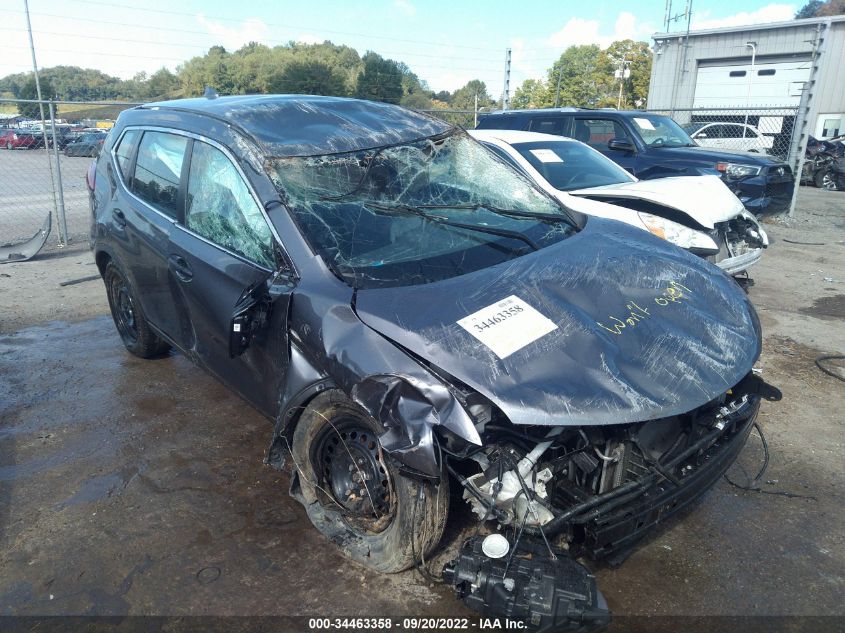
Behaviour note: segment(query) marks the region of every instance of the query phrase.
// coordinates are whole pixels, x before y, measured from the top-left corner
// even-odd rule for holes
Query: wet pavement
[[[146,362],[125,353],[108,317],[72,324],[50,323],[0,338],[0,614],[313,615],[471,615],[444,587],[430,586],[414,571],[392,576],[376,575],[347,561],[311,527],[300,505],[287,496],[288,476],[262,465],[271,424],[215,380],[179,355]],[[783,403],[765,403],[762,416],[773,454],[765,487],[815,498],[743,492],[721,482],[702,501],[644,544],[620,568],[597,567],[598,582],[615,614],[706,614],[843,615],[843,485],[841,463],[841,424],[812,436],[792,431],[797,421]],[[840,388],[833,378],[788,370],[816,353],[782,340],[768,341],[763,365],[774,374],[791,371],[797,382],[783,384],[785,401]],[[755,472],[762,454],[759,440],[753,435],[739,462],[749,472]],[[463,527],[460,511],[450,527],[440,563],[455,549]],[[805,432],[824,424],[825,415],[806,422]],[[734,467],[731,477],[744,482],[742,470]]]

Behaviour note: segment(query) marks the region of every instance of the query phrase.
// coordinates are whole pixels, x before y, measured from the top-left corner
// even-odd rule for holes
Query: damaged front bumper
[[[515,525],[544,540],[558,539],[577,554],[585,554],[594,559],[624,558],[632,545],[650,529],[701,496],[724,474],[744,445],[760,407],[759,385],[766,385],[752,374],[732,393],[689,414],[599,430],[578,429],[568,435],[555,428],[529,452],[511,443],[506,435],[495,443],[487,442],[483,454],[472,457],[482,468],[480,473],[459,479],[465,488],[464,497],[483,521],[494,519],[501,525]]]
[[[769,241],[767,234],[754,217],[748,211],[726,222],[716,224],[711,236],[719,247],[720,251],[711,258],[716,265],[729,275],[736,275],[745,271],[760,260],[764,249],[768,247]]]
[[[745,444],[757,416],[760,400],[756,400],[749,408],[747,415],[721,434],[715,429],[716,440],[706,450],[696,451],[686,459],[681,460],[674,468],[678,471],[677,482],[659,476],[636,487],[634,492],[620,496],[606,496],[606,500],[568,522],[571,538],[579,531],[580,549],[592,559],[624,559],[632,546],[651,529],[699,498],[718,481],[736,459]]]
[[[537,630],[591,631],[606,627],[611,615],[591,573],[575,561],[582,556],[617,564],[627,557],[637,540],[708,491],[736,459],[754,426],[762,397],[777,400],[780,394],[752,373],[721,399],[683,416],[628,425],[610,432],[578,431],[586,443],[573,451],[565,433],[555,429],[516,463],[518,452],[505,438],[487,451],[487,459],[476,458],[483,472],[460,480],[471,493],[464,496],[484,520],[496,519],[500,533],[467,539],[456,558],[444,567],[444,579],[468,606],[486,615],[519,619]],[[509,490],[515,477],[518,481],[516,494]],[[501,529],[512,522],[513,530]]]

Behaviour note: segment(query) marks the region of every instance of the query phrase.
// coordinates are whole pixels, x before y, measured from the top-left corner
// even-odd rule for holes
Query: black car
[[[794,179],[790,167],[780,159],[758,153],[699,147],[677,123],[667,116],[641,111],[594,110],[574,108],[521,110],[491,113],[479,120],[478,129],[504,129],[527,130],[571,137],[588,144],[616,162],[639,179],[646,179],[672,176],[718,174],[750,211],[755,214],[779,212],[787,209],[791,201]]]
[[[64,147],[64,152],[65,156],[81,156],[94,157],[98,155],[104,143],[107,133],[105,132],[86,132],[72,141],[67,143]]]
[[[118,332],[129,351],[145,359],[177,349],[226,383],[271,420],[266,463],[280,469],[290,456],[292,491],[315,526],[353,560],[382,572],[397,572],[420,562],[439,544],[454,485],[496,537],[469,539],[444,576],[473,607],[544,623],[608,616],[593,577],[571,557],[582,553],[600,559],[626,549],[645,532],[712,486],[737,456],[757,415],[761,382],[751,371],[762,345],[755,309],[732,279],[707,262],[638,228],[569,211],[451,124],[397,106],[332,97],[240,96],[155,103],[122,112],[98,159],[92,182],[92,246]],[[529,590],[560,596],[548,604],[486,600],[508,589],[525,596]],[[495,573],[479,576],[480,568],[502,566],[507,559],[514,578]],[[500,559],[506,551],[535,553]]]

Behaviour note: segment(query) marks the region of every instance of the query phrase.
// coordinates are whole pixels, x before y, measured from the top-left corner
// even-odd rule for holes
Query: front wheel
[[[5,146],[7,150],[12,150],[12,145],[11,143],[7,141],[6,146]]]
[[[130,353],[142,358],[150,358],[162,355],[170,349],[169,345],[153,332],[136,299],[134,290],[124,274],[116,264],[110,262],[106,268],[104,276],[108,300],[115,325],[125,346]]]
[[[345,555],[368,568],[384,573],[395,573],[409,568],[434,549],[442,535],[448,510],[448,479],[444,472],[437,484],[410,478],[399,472],[382,450],[377,436],[384,429],[340,390],[331,390],[318,395],[307,407],[297,425],[293,437],[292,456],[298,469],[303,500],[309,519],[320,532],[339,546]]]
[[[826,190],[833,191],[838,190],[837,182],[832,171],[828,169],[823,173],[822,178],[822,182],[821,187]]]

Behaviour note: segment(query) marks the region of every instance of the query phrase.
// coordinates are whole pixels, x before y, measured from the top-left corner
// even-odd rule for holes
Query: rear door
[[[171,299],[170,280],[167,259],[170,237],[182,202],[181,183],[185,152],[188,142],[186,137],[163,131],[128,129],[121,138],[114,151],[114,161],[107,164],[110,179],[121,178],[129,194],[122,190],[109,201],[113,206],[109,215],[111,232],[122,247],[119,254],[126,273],[132,281],[145,316],[153,325],[174,341],[179,325],[179,317]]]
[[[287,313],[293,284],[290,269],[282,262],[278,242],[264,211],[231,154],[220,145],[195,139],[189,149],[184,215],[172,232],[168,252],[168,263],[174,279],[172,301],[186,315],[180,333],[180,345],[198,361],[267,415],[275,415],[280,381],[286,369],[288,356]],[[249,345],[245,350],[232,350],[232,341],[240,331]]]

